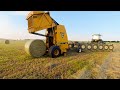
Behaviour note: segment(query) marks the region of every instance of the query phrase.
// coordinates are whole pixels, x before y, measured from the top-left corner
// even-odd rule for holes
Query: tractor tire
[[[99,43],[97,44],[103,44],[103,41],[101,40],[97,42]]]
[[[59,57],[61,55],[61,51],[59,47],[57,46],[51,46],[49,50],[49,55],[53,58]]]

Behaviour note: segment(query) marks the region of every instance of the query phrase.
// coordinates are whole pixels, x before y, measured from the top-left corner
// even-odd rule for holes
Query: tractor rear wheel
[[[51,46],[49,50],[49,55],[53,58],[59,57],[61,55],[61,51],[59,47],[57,46]]]

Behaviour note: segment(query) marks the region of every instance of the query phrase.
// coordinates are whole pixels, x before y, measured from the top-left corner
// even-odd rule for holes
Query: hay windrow
[[[46,51],[46,47],[44,42],[42,41],[44,40],[35,39],[37,40],[30,40],[26,42],[25,46],[25,50],[27,54],[33,57],[40,57],[44,55]]]

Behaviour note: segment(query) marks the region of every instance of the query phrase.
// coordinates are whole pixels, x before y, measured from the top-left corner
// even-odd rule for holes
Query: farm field
[[[115,51],[113,52],[86,52],[78,53],[73,50],[74,51],[69,51],[67,54],[67,56],[61,56],[57,58],[52,58],[48,56],[44,56],[40,58],[33,58],[27,55],[24,49],[24,45],[26,41],[20,40],[16,41],[10,41],[10,44],[5,44],[2,40],[0,43],[0,79],[97,79],[120,78],[120,48],[119,50],[120,44],[115,43]]]

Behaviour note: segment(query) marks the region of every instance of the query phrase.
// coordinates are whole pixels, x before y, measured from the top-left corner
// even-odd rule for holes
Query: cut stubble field
[[[10,41],[10,44],[6,44],[2,42],[0,42],[0,78],[3,79],[89,79],[98,78],[102,78],[107,77],[103,75],[101,70],[106,71],[110,71],[106,69],[105,70],[100,68],[104,68],[104,65],[108,59],[112,53],[116,53],[114,52],[86,52],[78,53],[74,51],[69,51],[67,54],[67,56],[61,56],[57,58],[52,58],[48,56],[46,56],[39,58],[33,58],[27,55],[24,49],[24,46],[26,41],[21,41]],[[109,73],[105,74],[110,76],[108,77],[110,78],[114,78],[108,74],[111,74]],[[118,46],[117,44],[116,46]],[[119,52],[118,53],[119,55]]]

